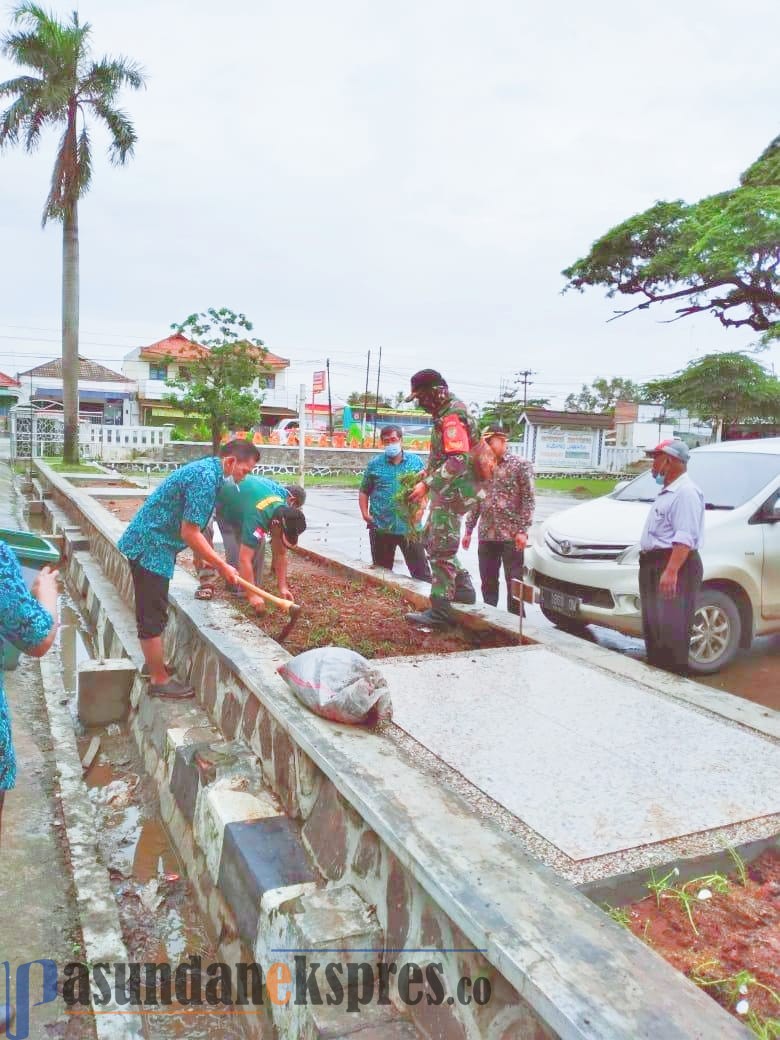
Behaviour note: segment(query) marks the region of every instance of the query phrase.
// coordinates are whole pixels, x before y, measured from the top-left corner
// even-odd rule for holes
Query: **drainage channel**
[[[84,727],[77,715],[77,677],[79,663],[96,655],[83,617],[66,588],[61,597],[61,627],[59,635],[64,684],[82,761],[97,739],[100,747],[83,775],[96,815],[98,844],[118,908],[123,935],[131,964],[169,964],[173,977],[179,964],[194,964],[189,958],[200,958],[203,968],[220,960],[215,944],[211,941],[191,887],[161,819],[154,781],[146,772],[128,725],[115,723],[107,727]],[[241,1040],[245,1035],[239,1022],[228,1014],[189,1010],[176,1002],[175,989],[172,1003],[152,1012],[155,993],[144,988],[145,969],[141,969],[138,991],[144,1004],[142,1020],[146,1035],[154,1040],[173,1038]],[[133,973],[128,971],[128,994],[135,1000]]]

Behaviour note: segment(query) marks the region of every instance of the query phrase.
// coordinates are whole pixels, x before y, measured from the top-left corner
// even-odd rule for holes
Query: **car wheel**
[[[545,607],[540,605],[540,609],[545,618],[561,630],[574,635],[584,635],[587,626],[582,622],[579,622],[575,619],[551,610]]]
[[[690,671],[695,674],[706,675],[717,672],[733,659],[740,645],[742,623],[738,608],[730,596],[718,590],[705,588],[699,593],[691,634],[689,661]]]

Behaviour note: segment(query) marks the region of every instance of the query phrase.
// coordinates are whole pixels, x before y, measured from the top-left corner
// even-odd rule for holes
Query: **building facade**
[[[131,423],[132,403],[135,393],[135,383],[125,376],[89,359],[79,356],[78,392],[79,396],[79,418],[84,421],[109,425],[121,425]],[[18,381],[26,399],[36,408],[54,413],[61,413],[63,409],[63,363],[61,358],[43,364],[19,374]]]
[[[208,356],[208,350],[178,333],[144,347],[137,348],[126,356],[122,364],[123,374],[138,387],[134,405],[134,423],[140,426],[158,426],[172,424],[186,428],[199,421],[197,416],[188,416],[167,398],[182,396],[183,390],[167,384],[173,380],[187,380],[190,376],[193,364]],[[258,416],[258,425],[272,426],[282,418],[295,416],[297,412],[297,395],[288,391],[287,374],[290,361],[268,351],[261,362],[267,371],[254,382],[253,389],[264,393]]]
[[[20,381],[0,372],[0,433],[8,433],[9,413],[10,409],[25,399]]]
[[[532,462],[536,470],[574,471],[597,470],[603,468],[607,433],[613,427],[613,417],[607,414],[552,410],[539,408],[528,408],[520,418],[524,424],[523,455]]]

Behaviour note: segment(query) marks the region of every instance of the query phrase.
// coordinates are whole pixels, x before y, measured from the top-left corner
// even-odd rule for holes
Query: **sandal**
[[[190,685],[177,679],[175,676],[171,676],[166,683],[158,684],[154,683],[150,683],[149,688],[149,695],[157,697],[171,699],[182,699],[189,698],[194,696],[194,688]]]
[[[194,595],[196,599],[209,601],[213,599],[215,590],[213,585],[200,585],[196,590]]]

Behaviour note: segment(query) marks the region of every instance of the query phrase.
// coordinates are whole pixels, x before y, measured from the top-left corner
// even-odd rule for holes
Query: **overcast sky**
[[[80,0],[81,18],[92,22],[94,53],[129,54],[148,71],[148,89],[122,98],[140,137],[134,160],[124,169],[111,168],[99,147],[92,190],[81,205],[81,353],[115,367],[131,348],[164,337],[171,322],[212,305],[245,311],[270,349],[294,361],[296,383],[331,357],[333,390],[342,396],[364,385],[366,351],[383,351],[383,392],[406,388],[411,371],[437,366],[466,401],[489,400],[519,369],[534,369],[532,394],[555,399],[598,375],[642,378],[674,371],[699,354],[743,347],[756,336],[721,329],[709,315],[664,325],[653,310],[607,323],[616,305],[599,291],[561,295],[561,272],[610,227],[661,198],[695,199],[734,185],[740,173],[779,131],[777,71],[771,44],[780,29],[777,0],[755,0],[741,9],[724,0],[526,4],[516,0],[464,4],[450,0],[288,2],[261,0]],[[57,139],[50,135],[32,157],[19,149],[0,155],[0,370],[12,373],[59,354],[61,228],[39,226]],[[18,73],[0,58],[0,81]],[[763,356],[780,368],[780,350]]]

